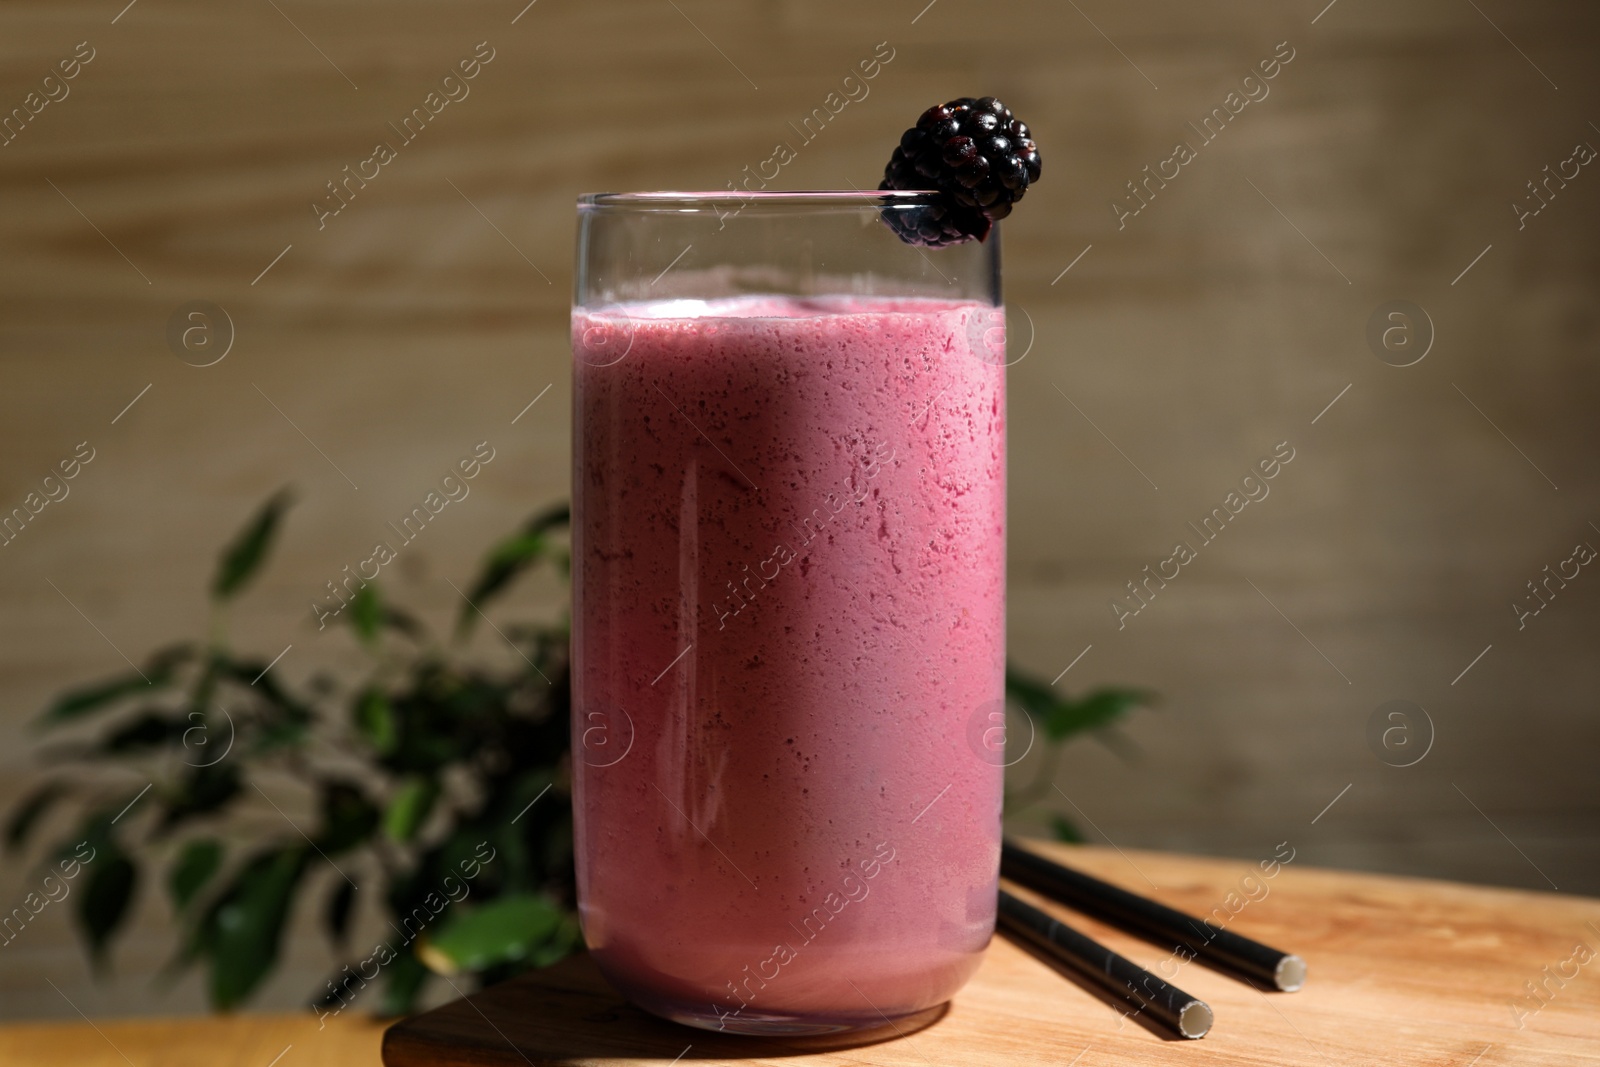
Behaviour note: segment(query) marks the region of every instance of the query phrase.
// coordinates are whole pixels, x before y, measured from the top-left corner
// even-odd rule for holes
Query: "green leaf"
[[[255,574],[266,558],[282,516],[293,501],[287,490],[280,490],[267,501],[224,551],[212,584],[212,596],[218,600],[226,600],[236,594]]]
[[[566,913],[549,897],[523,893],[504,896],[477,908],[451,912],[437,931],[423,936],[418,943],[418,955],[430,970],[444,974],[479,971],[498,964],[526,959],[558,933]]]
[[[178,667],[195,655],[195,648],[185,643],[161,649],[147,659],[142,674],[122,675],[63,693],[46,709],[37,722],[40,727],[52,727],[80,719],[92,713],[106,709],[134,693],[151,693],[167,688],[173,681]]]
[[[565,914],[550,897],[526,893],[515,893],[498,898],[480,907],[455,911],[446,918],[437,931],[426,933],[419,940],[419,956],[430,969],[445,974],[479,971],[504,963],[523,960],[559,930]]]
[[[1156,699],[1155,693],[1144,690],[1125,688],[1106,688],[1095,690],[1079,701],[1058,696],[1049,684],[1027,676],[1014,667],[1008,665],[1005,678],[1006,694],[1043,725],[1047,738],[1058,742],[1076,734],[1109,726],[1135,707],[1152,705]]]
[[[403,773],[434,773],[453,763],[475,765],[497,751],[505,753],[507,739],[503,731],[509,711],[510,688],[500,677],[473,672],[465,674],[439,660],[425,659],[414,665],[403,686],[391,697],[397,743],[381,762],[386,768]]]
[[[126,756],[169,745],[181,740],[197,721],[182,716],[155,711],[147,711],[118,725],[95,745],[93,754],[97,756]]]
[[[188,906],[198,892],[215,874],[222,864],[223,848],[219,841],[209,838],[198,838],[185,843],[169,873],[168,888],[176,910],[181,912]]]
[[[274,708],[292,714],[295,718],[309,721],[312,715],[311,710],[281,685],[277,671],[268,671],[269,662],[261,659],[234,659],[222,653],[214,657],[213,664],[219,677],[229,679],[237,684],[241,692],[259,698]]]
[[[71,690],[58,697],[41,716],[38,725],[52,726],[81,718],[90,713],[101,710],[132,694],[163,688],[168,679],[147,678],[134,674]]]
[[[305,868],[306,850],[297,846],[265,852],[241,868],[229,889],[208,914],[202,948],[210,959],[210,995],[213,1006],[221,1011],[234,1008],[250,996],[276,964],[282,934],[295,888]]]
[[[386,968],[386,984],[377,1011],[381,1017],[391,1017],[408,1014],[413,1010],[416,1000],[431,974],[409,946],[400,950],[397,956]]]
[[[350,849],[365,842],[377,828],[380,817],[378,810],[366,797],[362,789],[352,781],[326,780],[320,784],[322,825],[316,840],[318,847],[326,854],[333,855]]]
[[[241,793],[242,783],[235,760],[224,760],[216,764],[189,768],[177,784],[175,791],[166,801],[167,806],[157,830],[164,833],[187,821],[218,812]]]
[[[1061,702],[1046,716],[1044,725],[1047,735],[1054,740],[1059,740],[1081,732],[1102,729],[1116,722],[1136,707],[1152,705],[1155,700],[1155,695],[1145,690],[1114,688],[1094,690],[1079,702]]]
[[[549,542],[547,534],[552,530],[567,526],[570,521],[570,508],[562,503],[532,517],[519,532],[496,545],[487,555],[482,571],[470,588],[457,620],[457,633],[462,636],[469,632],[477,616],[488,600],[504,590],[516,576],[536,563],[544,554]]]
[[[1020,669],[1007,662],[1004,683],[1007,696],[1030,708],[1036,705],[1054,702],[1057,698],[1055,691],[1049,684],[1024,674]]]
[[[272,717],[257,724],[250,752],[252,756],[266,755],[280,750],[302,748],[311,739],[310,722],[286,714]]]
[[[568,915],[563,918],[560,924],[545,944],[536,949],[529,957],[529,964],[535,968],[547,967],[566,957],[582,945],[582,935],[580,926],[574,917]]]
[[[248,699],[247,714],[240,717],[240,725],[250,719],[250,728],[239,731],[248,735],[247,756],[259,756],[303,746],[310,738],[310,729],[317,717],[313,707],[299,699],[280,684],[277,672],[268,670],[269,662],[257,659],[237,659],[220,653],[212,661],[218,679],[234,682],[239,694],[230,703],[238,711],[240,698]],[[233,727],[224,722],[217,722],[215,730],[207,734],[207,740],[221,748]],[[210,698],[203,692],[194,697],[196,707],[205,707]]]
[[[39,821],[58,800],[72,792],[71,786],[64,781],[54,780],[38,788],[15,808],[5,831],[6,848],[11,851],[23,844]]]
[[[354,721],[358,734],[375,749],[379,756],[387,756],[394,751],[398,742],[398,733],[394,711],[383,691],[374,686],[366,688],[356,697],[352,707]]]
[[[1071,821],[1060,815],[1052,815],[1051,820],[1051,828],[1053,837],[1058,841],[1075,844],[1085,844],[1086,840],[1078,829]]]
[[[407,779],[396,792],[386,810],[383,819],[385,834],[398,843],[410,842],[429,815],[440,792],[440,785],[436,778],[429,776],[414,776]]]
[[[354,884],[341,878],[335,885],[333,893],[329,897],[325,914],[325,925],[331,941],[338,946],[345,942],[353,909],[355,888]]]
[[[133,863],[109,837],[97,842],[95,858],[87,864],[88,880],[78,898],[77,917],[88,942],[92,959],[97,967],[103,966],[108,942],[126,917],[136,888],[138,872]]]
[[[349,605],[350,612],[349,619],[358,636],[369,646],[375,646],[385,619],[384,609],[374,585],[369,583],[357,590]]]

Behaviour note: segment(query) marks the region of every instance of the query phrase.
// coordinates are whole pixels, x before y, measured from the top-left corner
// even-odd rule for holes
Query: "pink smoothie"
[[[583,931],[596,960],[613,984],[649,1010],[704,1026],[751,1029],[874,1023],[943,1003],[971,976],[992,933],[996,904],[1002,769],[968,740],[1004,692],[1004,368],[973,351],[995,314],[982,304],[879,297],[816,301],[768,297],[642,304],[574,314],[574,751],[578,880]]]

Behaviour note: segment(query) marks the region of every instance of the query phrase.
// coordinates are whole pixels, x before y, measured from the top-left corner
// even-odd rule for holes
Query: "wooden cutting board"
[[[1216,1014],[1215,1028],[1201,1041],[1173,1040],[1123,1016],[1126,1008],[1101,998],[998,936],[977,976],[937,1018],[913,1033],[856,1037],[847,1047],[828,1047],[839,1039],[755,1040],[679,1027],[636,1010],[611,989],[584,955],[395,1024],[385,1035],[382,1058],[389,1067],[667,1064],[730,1060],[797,1067],[872,1064],[887,1067],[985,1067],[1002,1064],[1121,1065],[1164,1063],[1312,1066],[1417,1064],[1490,1067],[1503,1064],[1591,1065],[1600,1060],[1600,900],[1305,868],[1293,861],[1267,880],[1254,862],[1042,845],[1090,873],[1196,914],[1234,906],[1228,928],[1306,957],[1310,976],[1302,992],[1267,994],[1191,962],[1178,970],[1173,983],[1210,1003]],[[1071,923],[1158,974],[1168,951],[1063,910]],[[1529,996],[1528,982],[1546,985],[1540,1001]]]

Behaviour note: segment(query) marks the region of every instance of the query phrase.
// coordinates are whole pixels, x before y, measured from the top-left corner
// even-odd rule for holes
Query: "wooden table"
[[[0,1064],[4,1067],[322,1067],[377,1067],[384,1025],[374,1020],[348,1015],[330,1021],[320,1030],[317,1018],[309,1012],[290,1015],[247,1015],[137,1020],[11,1025],[0,1027]]]
[[[1268,892],[1239,909],[1228,928],[1304,955],[1311,975],[1301,993],[1269,995],[1192,963],[1180,969],[1174,983],[1211,1004],[1218,1021],[1203,1041],[1172,1040],[1145,1028],[1005,939],[996,939],[981,970],[941,1019],[905,1038],[828,1052],[741,1039],[664,1024],[627,1005],[607,988],[584,957],[400,1023],[385,1036],[385,1062],[391,1067],[422,1065],[618,1064],[732,1060],[803,1067],[870,1063],[884,1067],[985,1067],[1002,1064],[1146,1065],[1166,1062],[1237,1065],[1429,1064],[1484,1067],[1511,1063],[1592,1064],[1600,1060],[1600,900],[1288,867],[1268,881],[1252,862],[1056,846],[1074,865],[1197,914],[1208,914],[1251,874]],[[1567,960],[1580,940],[1597,955],[1517,1030],[1511,1006],[1527,993],[1522,984]],[[1148,968],[1157,969],[1167,952],[1087,919],[1072,917],[1073,924]]]
[[[624,1064],[738,1060],[798,1067],[871,1063],[885,1067],[986,1067],[991,1064],[1080,1063],[1085,1067],[1173,1062],[1227,1065],[1435,1064],[1474,1067],[1535,1063],[1555,1066],[1600,1063],[1600,957],[1564,968],[1569,977],[1537,1012],[1525,986],[1559,970],[1580,943],[1600,954],[1600,900],[1303,868],[1292,862],[1267,881],[1250,861],[1206,859],[1085,847],[1062,850],[1078,867],[1196,913],[1209,913],[1253,873],[1268,892],[1240,908],[1228,928],[1305,955],[1311,976],[1301,993],[1268,995],[1193,964],[1181,967],[1175,984],[1208,1001],[1218,1013],[1216,1027],[1202,1042],[1173,1041],[1144,1027],[1002,938],[996,940],[976,978],[937,1021],[906,1037],[831,1051],[799,1042],[757,1042],[673,1026],[634,1010],[606,986],[583,956],[392,1026],[381,1041],[389,1067],[420,1065]],[[337,1020],[320,1033],[313,1017],[248,1017],[86,1025],[35,1025],[0,1029],[0,1065],[242,1065],[265,1067],[290,1044],[278,1067],[375,1065],[382,1028],[359,1020]],[[1080,916],[1073,923],[1146,967],[1158,968],[1167,953]]]

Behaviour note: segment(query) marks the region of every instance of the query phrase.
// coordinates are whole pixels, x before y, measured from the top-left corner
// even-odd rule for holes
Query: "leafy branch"
[[[53,771],[13,809],[3,837],[9,850],[24,848],[59,807],[75,810],[75,829],[44,848],[46,860],[68,855],[80,843],[93,849],[73,905],[89,956],[102,973],[137,896],[153,881],[163,890],[181,932],[165,976],[203,968],[212,1005],[224,1011],[245,1004],[275,968],[296,901],[323,880],[322,925],[333,951],[347,961],[312,1004],[341,1010],[354,993],[351,971],[378,966],[378,1013],[409,1012],[433,973],[466,973],[483,985],[556,960],[581,945],[575,910],[570,782],[569,622],[505,628],[520,654],[506,667],[472,666],[460,651],[481,613],[525,575],[545,567],[565,580],[571,567],[566,505],[541,511],[487,553],[446,643],[368,583],[350,597],[343,615],[368,658],[364,671],[343,679],[315,676],[298,693],[280,684],[270,661],[230,649],[226,614],[262,571],[293,502],[286,490],[267,500],[223,550],[210,585],[211,617],[206,640],[172,645],[150,654],[139,670],[66,691],[45,709],[35,726],[57,740],[44,751]],[[1043,733],[1043,751],[1028,782],[1007,795],[1007,811],[1045,800],[1065,744],[1086,734],[1126,752],[1115,724],[1151,696],[1140,690],[1104,688],[1073,701],[1015,669],[1007,669],[1006,696]],[[364,953],[349,942],[363,912],[405,932]],[[310,802],[311,817],[288,817],[293,797]],[[1057,832],[1071,840],[1076,831],[1060,820]]]

